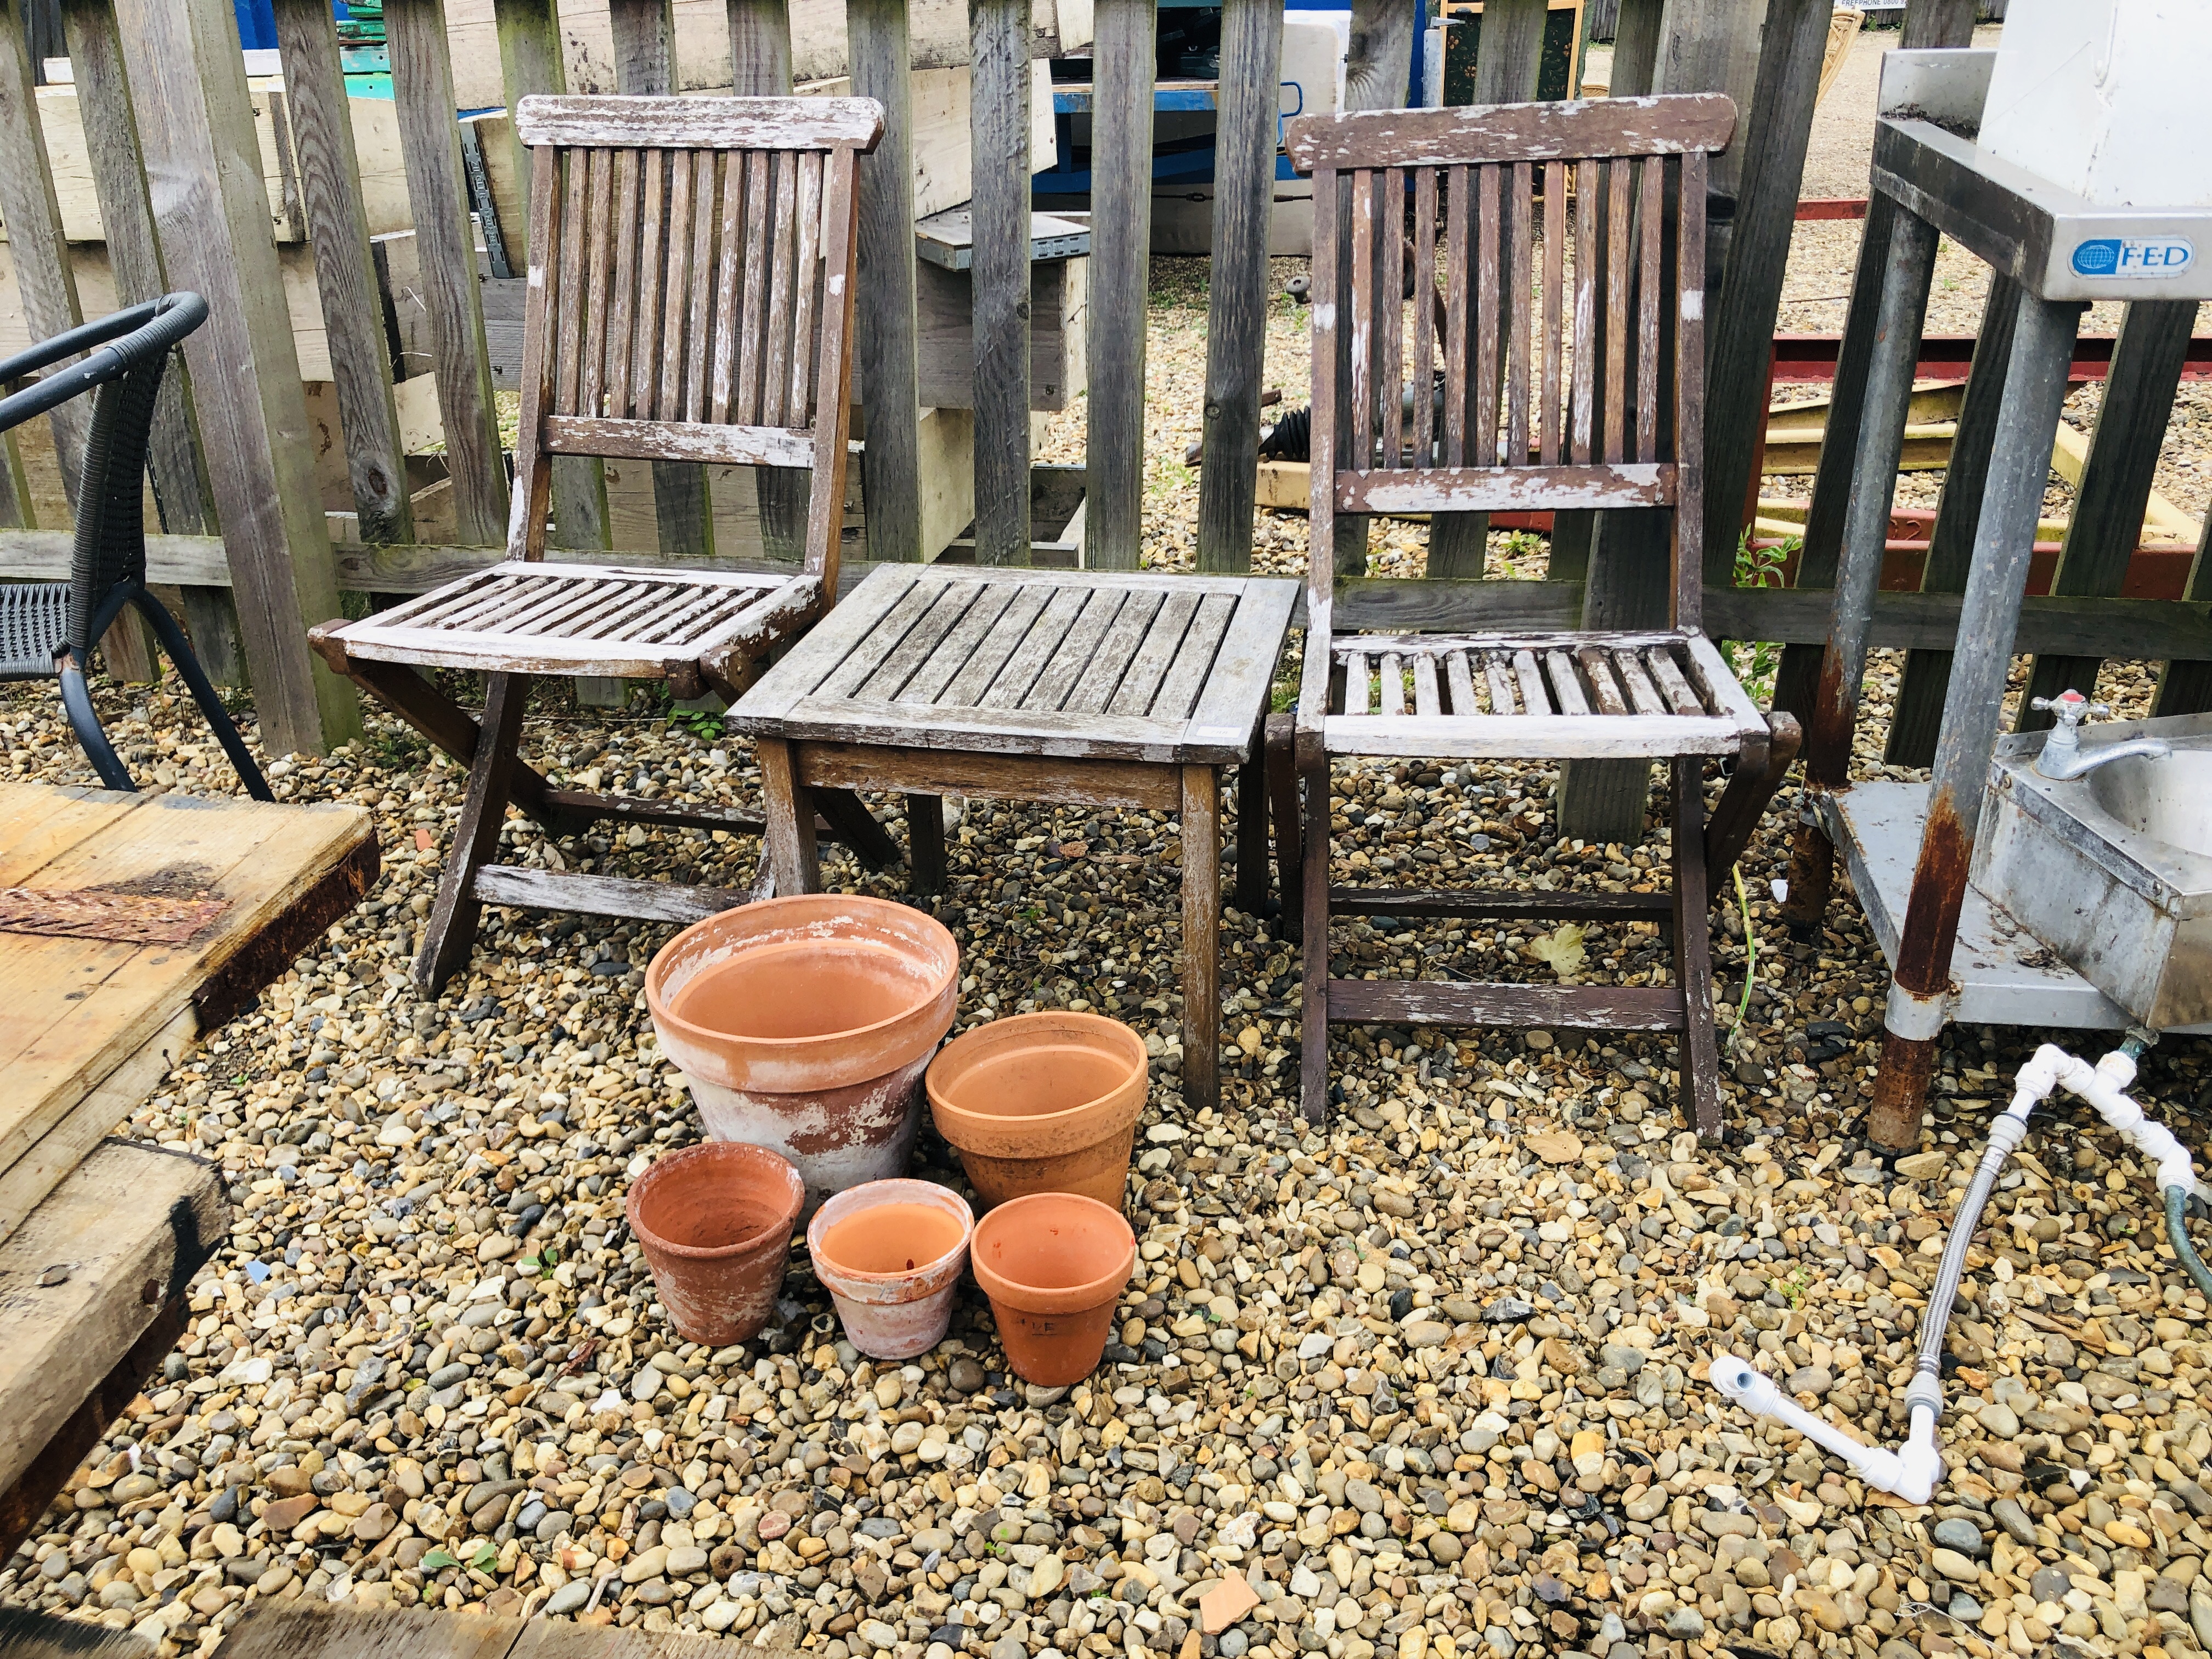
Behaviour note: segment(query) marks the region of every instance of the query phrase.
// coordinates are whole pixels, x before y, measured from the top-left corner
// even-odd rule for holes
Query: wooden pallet
[[[0,1059],[12,1085],[0,1099],[0,1241],[7,1238],[110,1130],[132,1110],[197,1036],[228,1019],[359,900],[378,871],[371,817],[356,806],[292,805],[0,783],[0,822],[9,826],[0,855]]]

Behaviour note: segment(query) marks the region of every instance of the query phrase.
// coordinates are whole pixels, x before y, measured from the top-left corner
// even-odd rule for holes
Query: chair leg
[[[936,895],[944,891],[946,878],[945,848],[943,797],[933,794],[908,794],[905,798],[908,830],[909,888],[916,895]]]
[[[1182,826],[1184,985],[1182,1079],[1185,1103],[1194,1112],[1218,1105],[1220,1031],[1218,934],[1219,886],[1218,774],[1210,766],[1193,765],[1182,768]]]
[[[180,627],[161,603],[142,589],[134,589],[131,600],[155,630],[252,799],[273,802],[274,793],[246,745]]]
[[[821,884],[811,792],[797,785],[789,744],[781,738],[757,738],[755,751],[763,775],[766,824],[766,853],[773,872],[776,893],[782,896],[819,892]]]
[[[1290,714],[1275,714],[1265,717],[1263,748],[1280,904],[1281,937],[1296,943],[1303,937],[1301,806],[1298,780],[1293,750],[1295,720]]]
[[[529,676],[521,674],[489,675],[484,718],[471,763],[467,793],[415,968],[415,981],[425,995],[436,996],[453,971],[465,965],[475,939],[482,906],[474,894],[473,879],[478,869],[493,860],[509,797]]]
[[[1754,755],[1749,743],[1705,830],[1705,862],[1709,879],[1717,884],[1735,866],[1767,807],[1784,780],[1802,743],[1801,728],[1793,716],[1779,711],[1769,716],[1770,734],[1763,754]]]
[[[464,766],[472,766],[480,738],[478,722],[426,678],[406,665],[361,659],[341,659],[347,677],[418,731],[433,744]],[[587,817],[579,825],[569,814],[555,811],[548,803],[548,781],[517,756],[513,758],[509,782],[514,803],[555,836],[575,833],[590,823]]]
[[[61,657],[59,667],[60,690],[65,713],[78,742],[105,788],[122,792],[136,792],[137,786],[105,733],[92,702],[82,668],[73,652]]]
[[[1301,1091],[1304,1115],[1316,1125],[1328,1118],[1329,1103],[1327,989],[1329,965],[1328,887],[1329,858],[1328,773],[1326,762],[1304,776],[1305,820],[1300,890],[1303,920],[1303,985],[1301,1011],[1302,1059]]]
[[[1674,826],[1673,841],[1675,976],[1685,1003],[1680,1077],[1690,1100],[1694,1127],[1701,1138],[1716,1139],[1723,1130],[1718,1088],[1718,1054],[1712,1008],[1712,975],[1708,913],[1710,878],[1705,861],[1702,768],[1698,757],[1682,757],[1673,762]]]
[[[1249,758],[1237,770],[1237,865],[1234,886],[1237,908],[1255,920],[1263,915],[1269,892],[1267,772],[1263,727],[1255,727]]]

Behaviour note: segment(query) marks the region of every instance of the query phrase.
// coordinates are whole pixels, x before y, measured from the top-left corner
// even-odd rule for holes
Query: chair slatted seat
[[[856,158],[878,142],[884,113],[871,99],[537,97],[520,100],[516,126],[533,153],[520,414],[506,560],[362,621],[325,624],[310,634],[320,654],[472,769],[469,798],[416,966],[416,980],[433,991],[465,957],[483,900],[686,921],[744,900],[745,894],[598,878],[564,879],[488,863],[508,799],[563,830],[596,817],[757,832],[757,817],[554,789],[514,755],[528,677],[550,675],[666,680],[678,697],[740,694],[764,664],[835,604],[848,449],[857,237]],[[813,475],[802,563],[796,568],[699,568],[548,560],[551,463],[559,455],[805,469]],[[873,864],[896,860],[896,848],[849,793],[820,794],[826,825]],[[486,711],[478,723],[416,671],[472,669],[489,677]]]
[[[1681,1030],[1686,1079],[1701,1132],[1719,1127],[1706,908],[1711,882],[1734,860],[1796,750],[1795,721],[1760,713],[1699,624],[1705,207],[1709,155],[1726,146],[1736,118],[1726,97],[1696,95],[1309,117],[1289,124],[1288,154],[1315,182],[1310,631],[1296,716],[1283,734],[1304,792],[1303,1091],[1310,1116],[1328,1102],[1327,1027],[1330,1020]],[[1674,798],[1673,895],[1553,895],[1329,885],[1331,757],[1667,762]],[[1665,628],[1577,631],[1339,632],[1334,623],[1337,515],[1577,509],[1669,512],[1674,538]],[[1388,909],[1425,916],[1672,916],[1677,972],[1671,988],[1330,978],[1329,919]],[[1711,757],[1735,769],[1710,827],[1703,806],[1702,763]]]

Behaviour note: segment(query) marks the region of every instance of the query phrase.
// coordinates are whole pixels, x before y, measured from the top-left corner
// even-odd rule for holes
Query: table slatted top
[[[885,564],[863,580],[750,690],[731,714],[732,724],[755,735],[994,752],[1215,764],[1246,760],[1294,607],[1298,584],[1285,579]]]

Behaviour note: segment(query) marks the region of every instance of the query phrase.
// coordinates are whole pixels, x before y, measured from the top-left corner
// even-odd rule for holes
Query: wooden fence
[[[791,87],[794,15],[773,0],[489,0],[489,31],[451,28],[444,0],[386,0],[399,174],[362,173],[327,0],[278,0],[283,100],[249,85],[228,0],[62,0],[75,100],[116,301],[191,287],[210,302],[162,407],[151,474],[163,532],[150,540],[152,580],[183,588],[189,627],[215,665],[251,683],[270,749],[319,751],[358,727],[352,693],[310,659],[304,628],[340,613],[340,595],[417,592],[499,557],[508,495],[494,362],[511,349],[513,276],[527,234],[518,195],[481,258],[468,205],[516,171],[507,128],[456,121],[456,40],[466,97],[504,96],[565,89],[564,40],[602,27],[616,90],[642,94],[707,84],[725,62],[735,91],[769,94]],[[842,65],[818,9],[804,12],[799,50],[887,107],[887,135],[861,177],[861,527],[867,559],[920,557],[925,487],[941,464],[920,403],[912,68],[965,58],[973,95],[975,558],[998,563],[1031,556],[1030,201],[1034,59],[1091,35],[1094,189],[1085,341],[1090,444],[1081,556],[1091,567],[1133,568],[1141,546],[1155,16],[1152,0],[847,0]],[[1736,588],[1733,558],[1765,406],[1765,378],[1832,0],[1618,0],[1612,92],[1727,91],[1744,112],[1735,146],[1716,165],[1710,227],[1707,621],[1716,635],[1788,645],[1793,672],[1826,635],[1833,537],[1817,501],[1796,589]],[[1274,173],[1279,0],[1227,0],[1222,23],[1220,121],[1199,558],[1208,571],[1248,568],[1268,280],[1266,240]],[[1652,575],[1668,526],[1655,514],[1570,515],[1556,530],[1547,581],[1492,581],[1455,554],[1422,585],[1343,583],[1338,605],[1352,626],[1638,625],[1664,613]],[[24,0],[0,0],[0,204],[26,332],[40,338],[77,322],[83,308],[26,35]],[[2201,556],[2186,602],[2123,599],[2111,560],[2083,555],[2057,597],[2029,600],[2017,648],[2048,657],[2212,660],[2212,586]],[[621,544],[625,561],[743,562],[713,538],[726,482],[676,466],[654,476],[646,535],[616,537],[607,471],[576,461],[556,474],[556,543],[580,550]],[[351,518],[328,519],[313,477],[314,430],[295,338],[303,245],[352,499]],[[12,441],[0,484],[0,578],[64,575],[69,542],[58,510],[40,511]],[[1486,0],[1478,92],[1498,101],[1533,95],[1547,0]],[[1935,556],[1926,592],[1880,596],[1873,644],[1941,656],[1954,637],[1959,598]],[[1643,778],[1595,769],[1569,780],[1564,807],[1572,834],[1639,829]],[[751,492],[746,556],[781,552],[799,505],[787,482]],[[1975,0],[1911,0],[1906,45],[1960,44],[1971,38]],[[406,434],[425,381],[434,388],[447,476],[426,491]],[[403,193],[416,316],[392,315],[393,246],[370,234],[393,213]],[[2089,472],[2137,471],[2164,423],[2136,419],[2130,442],[2094,445]],[[1848,457],[1856,420],[1844,362],[1826,441]],[[64,482],[74,473],[84,414],[58,410],[52,434]],[[1404,65],[1355,54],[1348,83],[1404,87]],[[394,351],[428,357],[429,374],[394,384]],[[2082,483],[2122,525],[2131,493]],[[2168,675],[2180,700],[2207,675]]]

